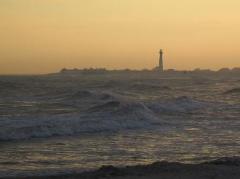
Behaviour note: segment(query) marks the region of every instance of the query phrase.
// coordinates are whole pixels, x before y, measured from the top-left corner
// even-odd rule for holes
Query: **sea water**
[[[42,175],[78,172],[85,170],[95,169],[103,165],[111,165],[120,166],[127,165],[146,164],[161,160],[191,163],[197,163],[221,157],[240,156],[240,77],[202,76],[201,75],[181,74],[164,75],[155,73],[151,74],[137,73],[121,74],[109,73],[107,74],[87,74],[27,76],[0,76],[0,177],[9,176],[19,176]]]

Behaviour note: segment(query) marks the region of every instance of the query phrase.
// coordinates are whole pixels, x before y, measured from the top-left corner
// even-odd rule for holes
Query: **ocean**
[[[0,76],[0,177],[42,175],[71,173],[95,169],[103,165],[123,166],[127,165],[148,164],[161,160],[188,163],[198,163],[222,157],[240,156],[240,76],[230,76],[182,74],[166,74],[135,72],[117,73],[110,72],[105,74],[61,74],[22,76]]]

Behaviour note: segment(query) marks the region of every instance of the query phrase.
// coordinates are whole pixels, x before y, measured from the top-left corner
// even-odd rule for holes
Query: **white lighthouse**
[[[159,71],[162,72],[164,71],[163,62],[163,50],[161,49],[159,53],[160,53],[159,62]]]

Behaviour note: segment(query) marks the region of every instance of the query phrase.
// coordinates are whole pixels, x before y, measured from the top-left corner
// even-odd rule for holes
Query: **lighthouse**
[[[163,50],[161,49],[159,53],[160,54],[159,59],[159,71],[162,72],[164,71],[163,62]]]

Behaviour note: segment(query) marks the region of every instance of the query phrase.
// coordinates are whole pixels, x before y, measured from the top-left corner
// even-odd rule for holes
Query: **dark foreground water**
[[[117,74],[73,76],[29,76],[15,77],[4,76],[0,78],[0,177],[7,176],[45,175],[51,173],[64,173],[97,168],[103,165],[112,165],[119,166],[151,163],[159,160],[176,161],[191,163],[198,163],[221,157],[240,156],[240,82],[238,77],[208,77],[188,75],[175,75],[141,74],[127,74],[129,75]]]

